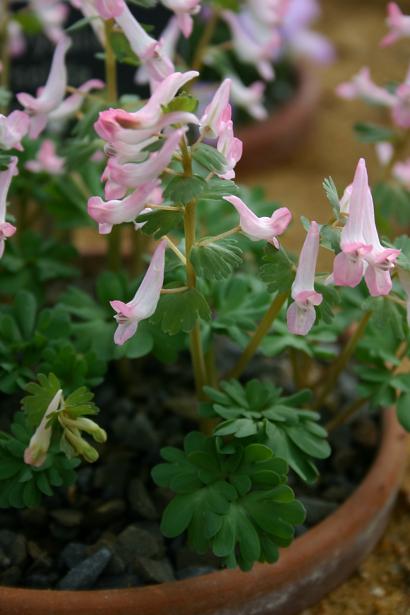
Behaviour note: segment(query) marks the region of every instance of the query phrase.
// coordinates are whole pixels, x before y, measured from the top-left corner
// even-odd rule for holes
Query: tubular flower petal
[[[26,162],[25,167],[28,170],[35,173],[45,172],[51,175],[59,175],[63,173],[65,160],[57,155],[54,142],[49,139],[43,140],[43,142],[37,154],[36,159]]]
[[[382,40],[380,44],[384,47],[392,44],[401,38],[410,36],[410,16],[404,15],[397,4],[391,1],[388,5],[388,15],[386,21],[388,28],[389,26],[390,31]]]
[[[271,217],[259,217],[253,212],[247,206],[240,198],[232,195],[223,198],[233,205],[237,211],[240,217],[240,224],[242,232],[246,235],[253,241],[264,240],[272,244],[278,249],[279,243],[277,237],[285,231],[292,219],[292,215],[288,208],[280,208],[275,211]]]
[[[281,46],[281,38],[279,32],[275,29],[268,29],[268,37],[266,37],[266,28],[254,20],[252,20],[248,14],[237,15],[231,11],[224,11],[222,15],[230,28],[232,35],[234,50],[240,60],[249,64],[254,64],[260,74],[265,80],[269,81],[273,79],[274,73],[272,63]]]
[[[342,98],[350,100],[356,99],[360,99],[385,106],[392,107],[396,104],[396,97],[385,89],[376,85],[371,79],[370,72],[368,67],[363,67],[349,82],[345,82],[337,86],[336,93]]]
[[[69,10],[65,3],[54,0],[30,0],[30,4],[32,9],[42,26],[47,37],[56,45],[64,36],[63,24],[68,16]]]
[[[234,136],[233,127],[233,123],[230,119],[226,124],[218,139],[217,146],[218,151],[225,157],[227,163],[227,167],[225,172],[217,175],[224,179],[233,179],[235,176],[235,168],[237,163],[241,159],[243,151],[243,145],[242,141]]]
[[[152,257],[151,262],[142,282],[137,291],[134,297],[130,302],[126,303],[116,300],[109,302],[116,313],[115,318],[118,324],[113,341],[118,345],[122,345],[136,333],[140,321],[147,319],[154,314],[159,300],[164,278],[166,240],[162,240],[156,249]]]
[[[391,289],[391,281],[390,272],[400,251],[393,249],[385,249],[380,243],[375,222],[373,202],[369,186],[365,162],[362,158],[358,164],[351,190],[349,202],[349,216],[341,235],[341,245],[342,251],[336,256],[334,261],[333,278],[336,285],[356,287],[364,276],[371,295],[376,296],[388,294]]]
[[[200,4],[201,0],[162,0],[162,4],[174,12],[177,18],[177,22],[180,30],[187,39],[192,33],[193,24],[192,15],[197,14],[200,10]]]
[[[105,86],[104,82],[98,79],[92,79],[79,86],[78,91],[68,97],[56,108],[49,113],[49,119],[53,121],[63,121],[68,119],[75,115],[80,109],[85,100],[86,95],[92,90],[99,90],[104,88]]]
[[[306,335],[312,327],[316,319],[316,314],[315,307],[321,304],[323,299],[322,295],[314,290],[314,286],[316,266],[319,248],[319,240],[320,236],[318,224],[314,221],[312,221],[300,254],[298,267],[291,294],[294,301],[287,310],[287,321],[289,330],[293,333],[299,335]]]
[[[180,30],[177,19],[176,17],[172,17],[161,34],[159,41],[161,45],[162,53],[173,62],[175,57],[178,41],[180,37]],[[144,84],[149,82],[149,74],[145,66],[143,65],[137,70],[135,79],[137,84]]]
[[[274,26],[280,24],[286,14],[290,0],[265,0],[261,3],[260,0],[247,0],[247,6],[257,20],[270,26]]]
[[[238,106],[245,109],[250,116],[258,120],[265,120],[269,114],[263,104],[265,85],[262,81],[255,82],[249,86],[245,86],[237,76],[232,75],[230,78],[231,80],[231,91],[232,101]]]
[[[60,404],[63,399],[63,392],[60,388],[51,401],[39,425],[30,440],[29,445],[24,452],[24,460],[26,464],[36,467],[40,467],[45,462],[51,439],[52,432],[52,428],[48,425],[48,421],[51,414],[58,411]]]
[[[14,111],[8,116],[0,115],[0,148],[6,150],[14,148],[22,152],[23,149],[21,141],[28,132],[30,123],[30,119],[28,115],[21,111]]]
[[[146,161],[139,163],[126,163],[122,165],[114,158],[108,160],[105,177],[111,182],[123,187],[123,193],[117,198],[121,198],[125,193],[127,189],[134,189],[144,183],[157,179],[170,162],[176,150],[178,149],[180,140],[184,134],[186,130],[180,129],[170,134],[160,150],[151,154]]]
[[[21,93],[17,94],[18,101],[24,106],[27,113],[32,116],[30,130],[30,138],[37,138],[46,125],[49,113],[58,108],[64,98],[67,81],[67,71],[65,63],[65,56],[71,44],[70,38],[64,37],[58,43],[55,50],[49,75],[46,84],[37,98],[25,93]]]
[[[174,64],[164,51],[163,43],[152,38],[144,29],[134,17],[124,2],[124,10],[115,18],[117,23],[121,28],[131,47],[134,52],[145,66],[148,73],[152,91],[155,91],[155,87],[168,76],[174,73]]]
[[[0,258],[3,256],[5,247],[5,241],[10,237],[14,235],[16,231],[16,227],[6,221],[6,217],[7,197],[10,186],[11,185],[12,177],[18,174],[17,165],[17,157],[12,157],[8,167],[5,171],[0,172]]]
[[[126,222],[132,222],[140,215],[151,196],[151,202],[158,203],[159,182],[153,181],[141,185],[137,190],[122,200],[112,200],[105,202],[99,197],[95,196],[90,198],[88,202],[88,212],[91,218],[99,223],[99,232],[102,234],[110,233],[113,225],[120,224]]]
[[[173,73],[163,80],[156,89],[148,101],[142,108],[135,112],[131,113],[118,109],[111,109],[101,112],[94,128],[101,138],[108,140],[115,138],[115,129],[121,128],[137,130],[150,129],[157,130],[159,122],[164,114],[163,107],[168,105],[182,87],[188,82],[200,74],[196,71],[189,71],[185,73]]]
[[[231,79],[225,79],[216,92],[213,98],[205,110],[200,122],[200,130],[201,134],[209,138],[217,138],[220,134],[225,122],[230,119],[231,111],[229,104],[229,100],[231,87]]]
[[[120,16],[124,10],[126,6],[124,0],[95,0],[95,6],[99,14],[102,18],[106,20],[116,18]]]

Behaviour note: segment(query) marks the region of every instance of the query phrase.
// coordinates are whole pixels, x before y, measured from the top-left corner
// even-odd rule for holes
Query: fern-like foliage
[[[294,526],[302,523],[305,516],[303,506],[295,499],[293,491],[286,485],[288,467],[285,461],[273,455],[272,450],[262,444],[252,444],[245,446],[237,442],[227,452],[219,446],[222,442],[217,438],[208,438],[197,432],[192,432],[184,440],[184,450],[169,447],[162,450],[161,454],[166,463],[156,466],[151,473],[157,485],[169,488],[176,494],[164,511],[161,528],[164,535],[171,538],[187,531],[189,544],[197,552],[204,553],[210,550],[228,567],[240,566],[244,570],[249,570],[255,562],[275,562],[279,555],[279,547],[289,546],[294,537]]]
[[[206,386],[204,390],[211,402],[202,405],[201,412],[204,416],[215,417],[222,419],[215,429],[214,434],[218,436],[227,436],[242,439],[246,442],[259,442],[269,447],[275,455],[286,460],[290,467],[306,482],[313,482],[319,475],[313,460],[327,458],[330,454],[331,450],[327,440],[327,431],[319,424],[320,414],[300,407],[309,401],[311,393],[306,390],[292,396],[283,396],[281,390],[268,383],[254,379],[244,386],[235,380],[222,382],[219,390]]]

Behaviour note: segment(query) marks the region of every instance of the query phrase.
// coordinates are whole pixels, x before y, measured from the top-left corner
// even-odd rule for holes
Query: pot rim
[[[393,503],[401,481],[407,453],[407,435],[397,421],[395,409],[391,408],[384,413],[382,438],[377,455],[366,476],[349,498],[332,514],[294,541],[291,546],[281,551],[280,560],[274,564],[258,564],[249,572],[243,572],[238,569],[217,571],[206,575],[155,585],[125,589],[62,591],[51,589],[35,589],[8,587],[0,587],[0,614],[17,615],[21,613],[20,606],[23,602],[30,605],[33,613],[54,613],[55,604],[67,603],[68,609],[60,612],[68,613],[77,608],[80,613],[95,614],[101,612],[101,602],[109,604],[111,613],[127,614],[138,612],[142,615],[150,615],[161,611],[158,606],[166,601],[174,606],[181,603],[181,612],[186,613],[186,601],[200,592],[204,594],[219,593],[239,596],[244,601],[262,594],[268,587],[270,591],[289,582],[290,575],[301,577],[319,561],[324,562],[329,553],[340,551],[349,538],[370,529],[380,513]],[[3,611],[2,605],[7,606],[7,610]],[[86,603],[89,610],[83,610]],[[52,610],[47,610],[48,603]]]

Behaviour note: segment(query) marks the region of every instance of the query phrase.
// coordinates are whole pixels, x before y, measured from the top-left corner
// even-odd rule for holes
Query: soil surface
[[[100,409],[99,422],[109,433],[108,443],[101,448],[101,457],[97,463],[90,465],[84,464],[79,470],[76,484],[68,489],[56,490],[53,496],[45,498],[41,507],[24,510],[0,510],[0,585],[11,585],[36,588],[79,589],[123,588],[183,579],[211,572],[219,568],[218,560],[211,555],[198,556],[185,545],[185,536],[166,541],[161,534],[159,524],[162,511],[172,494],[155,486],[150,477],[151,468],[161,461],[158,450],[165,446],[182,446],[184,434],[196,428],[195,424],[174,410],[192,406],[192,401],[185,396],[193,388],[186,362],[164,368],[152,360],[141,365],[140,377],[133,382],[126,398],[121,396],[121,386],[116,387],[111,383],[118,382],[118,375],[113,368],[104,383],[96,391],[96,402]],[[379,444],[379,430],[376,420],[364,416],[335,432],[330,439],[332,457],[318,463],[320,479],[309,487],[290,472],[289,482],[307,510],[307,519],[295,529],[298,536],[333,512],[351,494],[367,472]],[[290,366],[283,360],[274,362],[261,359],[257,370],[268,378],[274,373],[285,390],[290,379]],[[334,395],[338,405],[350,403],[356,391],[355,380],[345,379],[345,384]],[[226,359],[233,359],[227,351]]]

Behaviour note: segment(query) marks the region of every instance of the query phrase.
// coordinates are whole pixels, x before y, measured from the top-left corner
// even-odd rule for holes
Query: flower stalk
[[[256,353],[262,341],[270,330],[274,321],[279,314],[284,304],[288,298],[289,294],[285,292],[276,295],[270,307],[262,319],[234,367],[226,374],[226,378],[239,378],[246,368],[253,357]]]

